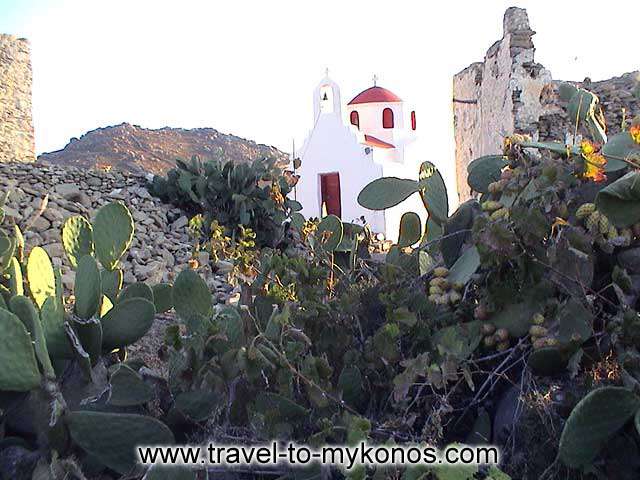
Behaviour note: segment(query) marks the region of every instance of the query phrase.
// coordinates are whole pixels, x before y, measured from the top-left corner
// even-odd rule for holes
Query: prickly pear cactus
[[[322,220],[318,226],[316,237],[319,238],[321,244],[324,246],[325,250],[332,252],[338,247],[342,240],[343,236],[343,226],[341,221],[336,215],[329,215],[322,219]]]
[[[32,297],[39,308],[41,308],[43,304],[48,297],[55,296],[56,292],[55,278],[52,264],[48,255],[44,249],[40,247],[36,247],[31,250],[28,259],[26,269],[28,285]]]
[[[134,221],[127,207],[122,202],[115,202],[106,205],[101,208],[96,215],[93,222],[93,232],[96,254],[102,265],[109,270],[114,270],[118,265],[121,258],[129,247],[133,238],[134,230]]]
[[[191,270],[184,270],[178,276],[174,284],[172,295],[175,310],[183,321],[189,321],[196,316],[201,316],[207,318],[211,315],[213,298],[210,291],[203,279],[196,273]]]
[[[72,439],[84,450],[106,466],[123,475],[129,473],[137,464],[137,447],[141,445],[169,445],[175,442],[172,432],[164,424],[153,418],[146,416],[131,414],[120,414],[85,411],[76,411],[68,414],[68,425]]]
[[[566,465],[573,468],[577,468],[589,465],[597,455],[605,442],[623,427],[634,415],[640,407],[640,398],[628,389],[621,387],[604,387],[593,391],[583,398],[574,409],[566,423],[560,440],[559,455],[560,460]]]
[[[14,314],[4,309],[0,309],[0,330],[2,334],[0,338],[0,390],[7,391],[29,391],[39,386],[41,378],[33,347],[31,338],[23,322]]]
[[[109,350],[129,345],[135,342],[147,333],[153,322],[155,314],[155,309],[153,303],[143,298],[132,298],[116,304],[101,320],[103,332],[103,350]]]
[[[412,245],[419,241],[422,235],[422,229],[420,217],[414,212],[405,212],[402,216],[400,222],[398,244],[401,247],[407,247]]]
[[[112,303],[117,299],[123,284],[123,271],[119,268],[112,270],[102,270],[101,275],[102,289],[104,294],[110,299]]]
[[[93,230],[91,225],[84,217],[78,216],[73,216],[66,220],[62,228],[62,240],[64,248],[71,265],[75,268],[82,257],[86,255],[93,255],[94,251]]]
[[[78,316],[83,319],[88,319],[94,316],[99,308],[102,296],[101,281],[101,277],[96,260],[92,256],[86,255],[79,260],[77,268],[75,283],[75,311]]]

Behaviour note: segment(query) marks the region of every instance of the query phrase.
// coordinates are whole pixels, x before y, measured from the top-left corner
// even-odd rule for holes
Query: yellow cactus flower
[[[585,168],[583,173],[583,177],[598,182],[605,180],[606,176],[604,172],[604,168],[607,162],[606,158],[599,152],[599,147],[595,144],[587,140],[581,141],[581,152],[585,162]]]
[[[640,144],[640,123],[638,123],[630,127],[629,132],[631,136],[635,143]]]

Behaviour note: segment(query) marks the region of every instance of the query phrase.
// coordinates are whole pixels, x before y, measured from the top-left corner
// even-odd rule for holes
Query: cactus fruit
[[[582,205],[576,210],[576,218],[580,220],[584,219],[590,216],[591,214],[595,212],[596,208],[595,204],[593,203],[586,203]]]
[[[75,299],[75,312],[81,319],[88,319],[94,316],[98,311],[102,297],[101,278],[98,266],[96,261],[91,255],[84,255],[78,262],[74,287]]]
[[[86,255],[93,255],[94,251],[93,230],[91,225],[84,217],[78,216],[72,216],[66,220],[62,228],[62,242],[67,256],[71,265],[75,268],[82,257]]]
[[[39,386],[41,378],[33,347],[31,338],[23,322],[14,314],[4,309],[0,309],[0,330],[2,334],[0,338],[0,390],[7,391],[29,391]]]
[[[483,340],[484,344],[487,348],[493,348],[496,344],[496,339],[494,335],[487,335],[489,336],[485,336]]]
[[[529,332],[532,337],[542,337],[546,335],[548,331],[546,328],[540,325],[534,325],[530,327]]]
[[[127,207],[122,202],[113,202],[102,207],[97,213],[93,222],[93,235],[96,254],[102,265],[108,270],[113,270],[117,267],[121,257],[129,247],[133,238],[134,232],[134,221]]]
[[[535,325],[541,325],[544,323],[545,319],[543,315],[539,313],[536,313],[532,318],[532,323]]]
[[[500,342],[504,342],[508,341],[509,337],[509,332],[504,328],[499,328],[495,333],[496,337]]]
[[[503,208],[503,204],[501,202],[495,201],[487,201],[482,203],[481,207],[483,211],[489,212],[493,212]]]
[[[488,191],[489,193],[494,195],[498,194],[502,192],[504,188],[504,184],[500,181],[495,181],[497,182],[493,182],[488,185]]]
[[[484,321],[489,317],[487,309],[485,305],[483,304],[478,304],[474,309],[474,318],[481,321]]]
[[[153,303],[145,299],[139,298],[132,298],[116,304],[101,320],[103,332],[103,350],[111,350],[132,344],[146,334],[153,322],[155,314],[155,309]]]
[[[67,420],[72,439],[84,450],[106,466],[123,475],[131,472],[137,464],[137,447],[141,445],[169,445],[175,442],[172,432],[161,422],[151,417],[132,414],[122,414],[85,411],[78,411],[69,413]]]
[[[48,297],[55,296],[56,292],[55,278],[52,264],[46,251],[40,247],[34,247],[31,251],[29,255],[26,267],[27,277],[30,293],[39,309]]]
[[[547,339],[545,338],[536,338],[533,342],[532,344],[534,349],[539,349],[543,348],[547,346]]]
[[[188,321],[196,315],[208,318],[212,312],[212,305],[213,299],[208,287],[202,278],[196,273],[191,270],[184,270],[178,276],[174,284],[172,294],[173,301],[176,312],[183,321]]]
[[[140,375],[127,365],[120,364],[111,376],[110,381],[111,388],[108,403],[115,406],[132,406],[144,404],[152,400],[154,396],[153,388],[145,382]]]
[[[462,300],[462,296],[456,288],[455,290],[447,278],[449,271],[446,267],[436,267],[433,271],[434,276],[429,281],[428,300],[437,305],[455,305]]]
[[[491,220],[495,221],[503,219],[507,219],[509,217],[510,213],[508,209],[504,207],[501,208],[491,213],[490,218]]]
[[[610,225],[608,220],[606,216],[602,214],[601,214],[599,218],[598,227],[599,232],[604,235],[608,233]]]
[[[445,267],[435,267],[433,271],[434,276],[437,277],[443,278],[447,276],[449,274],[449,270]]]
[[[589,231],[593,231],[599,228],[600,214],[597,210],[593,212],[587,217],[585,224],[585,226]]]
[[[482,334],[487,335],[491,335],[495,332],[496,328],[494,324],[489,323],[486,323],[482,324],[481,329]]]

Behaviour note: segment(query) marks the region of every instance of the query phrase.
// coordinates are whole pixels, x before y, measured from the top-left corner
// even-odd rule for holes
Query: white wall
[[[320,173],[340,172],[340,180],[342,221],[349,222],[363,216],[375,232],[385,232],[384,212],[376,212],[365,209],[357,203],[358,194],[371,181],[382,176],[383,172],[382,166],[375,164],[370,156],[365,155],[363,146],[359,144],[356,137],[344,123],[338,114],[320,114],[315,127],[302,148],[296,154],[303,161],[299,170],[300,178],[295,193],[297,200],[303,204],[302,214],[307,218],[321,216]]]

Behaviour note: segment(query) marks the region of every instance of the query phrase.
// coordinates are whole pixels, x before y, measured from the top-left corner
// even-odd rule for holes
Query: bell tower
[[[328,73],[328,69],[326,69],[324,78],[320,82],[314,91],[314,122],[320,115],[331,114],[341,116],[341,106],[340,91],[338,85],[329,78]]]

